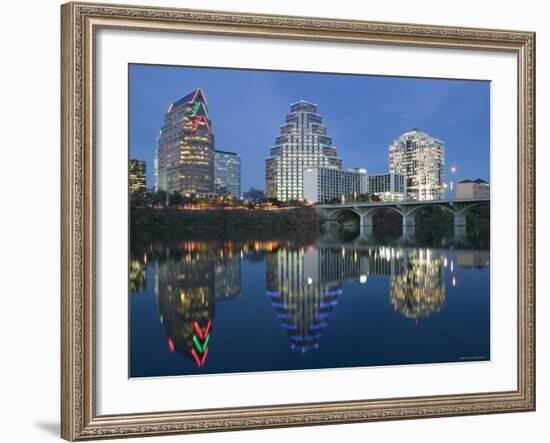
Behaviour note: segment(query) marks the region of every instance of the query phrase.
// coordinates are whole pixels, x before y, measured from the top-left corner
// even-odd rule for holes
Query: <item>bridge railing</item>
[[[393,201],[367,202],[356,202],[334,203],[330,204],[316,203],[314,206],[322,208],[331,208],[354,207],[368,207],[391,206],[403,206],[426,205],[439,205],[444,204],[467,203],[481,203],[490,202],[490,197],[482,197],[480,198],[466,198],[454,199],[432,200],[415,200]]]

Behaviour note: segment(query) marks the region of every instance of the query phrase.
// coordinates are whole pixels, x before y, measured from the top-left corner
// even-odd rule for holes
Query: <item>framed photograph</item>
[[[69,3],[62,6],[62,438],[74,440],[528,411],[535,408],[535,34],[531,32],[99,4]]]

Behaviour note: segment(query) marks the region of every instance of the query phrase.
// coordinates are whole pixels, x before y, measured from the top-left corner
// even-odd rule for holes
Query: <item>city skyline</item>
[[[216,149],[236,152],[241,157],[242,171],[242,191],[252,187],[265,190],[264,166],[290,104],[303,99],[316,103],[343,162],[343,168],[364,167],[372,174],[388,172],[388,148],[400,135],[416,127],[446,142],[446,169],[456,165],[457,171],[454,180],[483,178],[489,181],[489,102],[490,82],[425,79],[356,75],[303,73],[271,71],[253,71],[226,69],[130,65],[130,156],[147,162],[147,183],[154,183],[153,169],[156,139],[169,105],[182,97],[190,90],[201,87],[208,98],[209,113],[215,129]]]

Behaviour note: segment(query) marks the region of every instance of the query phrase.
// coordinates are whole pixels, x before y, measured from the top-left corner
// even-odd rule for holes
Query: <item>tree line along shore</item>
[[[323,220],[313,206],[304,206],[300,207],[276,208],[257,208],[253,209],[239,208],[196,208],[192,209],[170,208],[130,208],[130,224],[135,227],[146,226],[176,226],[194,231],[209,232],[232,230],[289,230],[318,229]],[[452,226],[452,216],[438,207],[430,210],[422,211],[417,215],[417,223],[421,225],[434,225],[443,224]],[[388,227],[400,228],[401,222],[401,217],[393,211],[381,210],[375,216],[375,225],[384,225]],[[478,228],[488,227],[490,217],[488,209],[481,207],[468,215],[468,225]],[[348,214],[340,220],[345,223],[352,223],[358,221],[352,214]]]
[[[274,210],[266,209],[246,209],[242,208],[228,209],[208,209],[130,208],[130,224],[135,227],[146,226],[177,226],[193,231],[199,231],[203,232],[224,230],[263,229],[275,230],[308,229],[318,229],[320,222],[319,216],[313,207],[299,207]]]

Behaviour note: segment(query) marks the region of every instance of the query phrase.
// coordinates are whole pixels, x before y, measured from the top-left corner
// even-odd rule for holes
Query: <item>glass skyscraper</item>
[[[191,195],[206,196],[214,194],[214,137],[212,131],[212,126],[208,113],[208,106],[202,89],[197,89],[171,105],[165,115],[164,122],[157,140],[157,149],[155,165],[156,188],[170,192],[178,192],[185,195]]]
[[[216,193],[221,194],[229,193],[236,198],[240,198],[241,194],[241,165],[240,156],[236,153],[218,150],[215,150],[214,154],[215,172],[215,188]]]
[[[389,146],[389,165],[390,173],[402,174],[406,177],[407,199],[412,200],[438,200],[444,198],[445,164],[445,145],[443,141],[432,137],[416,128],[402,135]]]
[[[327,128],[322,123],[322,117],[317,112],[317,105],[302,100],[291,105],[290,111],[280,129],[280,134],[275,141],[276,145],[270,149],[270,156],[266,160],[266,193],[268,197],[273,197],[282,201],[299,200],[303,199],[303,173],[305,169],[324,167],[342,168],[342,161],[337,155],[337,150],[332,144],[332,139],[327,134]]]

